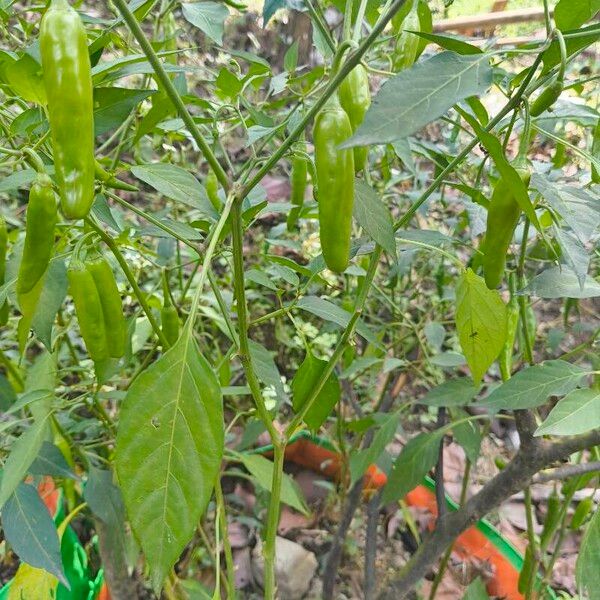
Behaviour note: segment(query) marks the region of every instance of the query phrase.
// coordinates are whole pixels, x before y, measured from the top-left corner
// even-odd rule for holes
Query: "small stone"
[[[279,536],[276,539],[276,550],[275,573],[278,596],[281,600],[301,600],[308,591],[318,566],[317,560],[314,554],[295,542]],[[264,563],[262,553],[262,540],[259,540],[252,553],[252,568],[255,579],[259,585],[263,586]]]

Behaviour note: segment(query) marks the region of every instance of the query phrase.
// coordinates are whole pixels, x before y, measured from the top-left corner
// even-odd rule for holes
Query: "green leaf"
[[[482,440],[482,436],[480,427],[478,423],[473,421],[465,421],[452,426],[452,432],[455,440],[463,449],[469,461],[474,465],[479,457]],[[469,416],[467,412],[459,408],[453,408],[451,411],[452,420],[456,421],[464,419]]]
[[[587,591],[590,600],[600,600],[600,569],[598,569],[598,558],[600,555],[600,511],[596,510],[589,524],[581,544],[576,564],[576,579],[578,587],[583,591]]]
[[[137,378],[128,390],[121,409],[116,445],[116,468],[129,519],[150,566],[154,587],[158,588],[193,535],[200,518],[208,503],[220,467],[224,443],[222,396],[213,368],[199,351],[188,322],[176,344]]]
[[[460,39],[455,36],[451,36],[437,33],[429,33],[421,31],[419,32],[412,32],[425,40],[435,43],[446,50],[454,52],[461,55],[471,55],[480,54],[483,52],[480,48]]]
[[[427,394],[417,403],[438,407],[464,406],[471,402],[479,390],[479,386],[475,386],[471,379],[464,377],[447,381],[440,385],[428,391]]]
[[[21,560],[31,566],[45,570],[58,578],[66,587],[70,587],[64,572],[62,564],[58,534],[53,520],[49,513],[36,488],[31,485],[21,483],[14,491],[2,508],[2,527],[5,537]]]
[[[25,54],[18,60],[7,64],[4,70],[4,74],[8,83],[17,94],[27,101],[42,105],[47,102],[42,73],[42,68],[40,64],[29,55]]]
[[[254,340],[249,340],[249,346],[251,357],[256,374],[260,381],[267,386],[272,386],[281,400],[287,397],[281,378],[279,371],[270,351]]]
[[[463,600],[489,600],[489,596],[487,592],[486,587],[481,578],[482,577],[478,577],[470,583],[463,597]]]
[[[554,15],[556,26],[563,31],[578,28],[597,14],[600,10],[600,0],[559,0],[555,8]]]
[[[2,479],[0,483],[0,506],[1,508],[24,478],[33,462],[37,456],[44,440],[49,432],[50,413],[48,413],[42,418],[38,418],[34,422],[13,444],[9,455],[4,466]]]
[[[253,475],[259,485],[264,489],[270,492],[271,488],[273,472],[273,463],[263,456],[257,455],[239,455],[239,457],[248,471]],[[284,473],[281,492],[281,500],[296,510],[303,514],[308,515],[309,511],[302,496],[302,494],[294,480],[288,475]]]
[[[328,321],[335,323],[341,327],[346,327],[349,322],[352,315],[348,312],[328,300],[314,296],[304,296],[295,304],[295,308],[302,309]],[[356,327],[357,332],[368,341],[375,344],[379,344],[378,340],[367,326],[359,320]]]
[[[286,0],[265,0],[263,7],[263,26],[267,27],[266,26],[270,20],[277,10],[281,9],[286,7]]]
[[[520,371],[493,391],[489,396],[482,401],[481,405],[491,412],[496,412],[503,409],[513,410],[531,408],[544,404],[549,397],[555,395],[564,395],[578,387],[587,373],[579,366],[560,360],[551,360],[538,365],[531,366]]]
[[[178,166],[162,163],[154,163],[131,167],[132,174],[157,190],[164,195],[187,206],[198,209],[204,214],[215,220],[217,216],[216,211],[212,206],[204,188],[192,174]]]
[[[20,171],[15,172],[2,178],[0,182],[0,193],[4,193],[17,190],[21,188],[27,187],[36,179],[37,175],[34,169],[27,168]]]
[[[369,235],[375,242],[377,242],[391,257],[396,258],[396,246],[391,214],[382,199],[374,189],[360,179],[355,179],[354,207],[353,212],[354,217],[359,224]]]
[[[298,413],[302,408],[317,382],[327,367],[328,362],[317,358],[309,352],[292,380],[293,402],[294,411]],[[341,390],[339,382],[335,373],[331,373],[322,388],[313,404],[304,417],[304,421],[311,430],[317,431],[331,413],[341,396]]]
[[[585,278],[583,287],[580,287],[578,276],[571,268],[565,266],[559,267],[557,266],[543,271],[532,279],[527,287],[523,290],[518,292],[520,294],[524,293],[541,298],[591,298],[600,296],[600,284],[596,280],[589,276]]]
[[[384,490],[382,502],[386,504],[398,501],[410,491],[420,484],[427,473],[433,467],[437,460],[440,441],[446,429],[427,433],[422,433],[411,439],[404,447],[394,463]]]
[[[456,291],[456,325],[460,343],[470,368],[474,382],[478,383],[483,375],[494,361],[502,349],[507,335],[507,314],[506,307],[497,291],[488,289],[483,279],[469,269],[459,278]]]
[[[571,392],[559,401],[539,428],[535,432],[535,436],[548,435],[577,435],[600,427],[600,389],[578,389]]]
[[[37,456],[27,471],[33,475],[46,475],[56,477],[62,477],[77,480],[79,479],[73,472],[66,461],[64,456],[58,447],[48,441],[44,441]]]
[[[136,106],[143,100],[156,92],[152,90],[143,90],[114,87],[102,87],[94,89],[94,131],[96,136],[102,135],[116,128],[122,124],[131,113],[135,111]]]
[[[376,96],[361,125],[353,136],[340,147],[347,148],[355,146],[386,143],[408,137],[432,121],[445,114],[454,104],[468,97],[482,93],[492,84],[492,71],[489,65],[489,56],[484,54],[473,56],[463,56],[450,52],[444,52],[424,61],[416,63],[411,69],[404,70],[387,81]]]
[[[561,216],[582,243],[587,244],[597,231],[600,224],[600,196],[585,188],[559,184],[551,181],[546,177],[540,174],[534,173],[531,179],[531,187],[537,190],[544,198],[552,209]]]
[[[590,26],[582,28],[572,33],[577,33],[577,36],[565,39],[567,51],[567,57],[571,57],[576,53],[594,43],[600,38],[600,24],[595,24]],[[544,67],[541,74],[546,74],[555,66],[561,62],[561,54],[558,41],[555,39],[547,50],[542,55],[543,57]]]
[[[369,465],[376,463],[388,444],[392,441],[398,428],[400,415],[399,412],[389,416],[374,436],[373,441],[369,447],[356,453],[352,453],[350,457],[350,464],[351,482],[354,483],[365,473]]]
[[[229,15],[229,11],[226,4],[209,1],[201,1],[203,2],[182,3],[182,10],[184,18],[191,24],[197,27],[208,37],[217,43],[222,45],[222,40],[225,20]]]

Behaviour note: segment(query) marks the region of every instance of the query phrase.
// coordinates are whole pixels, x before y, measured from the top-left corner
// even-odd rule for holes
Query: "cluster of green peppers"
[[[126,324],[122,308],[121,297],[111,268],[106,259],[100,253],[94,253],[83,261],[78,258],[72,259],[67,272],[71,295],[73,299],[82,337],[84,341],[89,355],[96,362],[111,358],[119,358],[124,355],[126,340]]]

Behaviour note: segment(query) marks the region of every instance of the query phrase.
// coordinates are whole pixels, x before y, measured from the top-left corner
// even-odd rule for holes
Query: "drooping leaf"
[[[140,165],[132,167],[131,171],[134,176],[148,184],[166,196],[185,205],[198,209],[204,214],[214,219],[217,217],[216,212],[209,200],[204,188],[195,177],[183,168],[171,164],[159,163]]]
[[[40,600],[52,600],[55,596],[59,581],[56,577],[45,570],[33,567],[26,563],[21,563],[10,586],[8,594],[8,600]]]
[[[182,9],[183,15],[188,22],[197,27],[206,35],[218,44],[222,44],[222,40],[225,20],[229,15],[229,11],[226,5],[222,3],[205,0],[200,2],[182,3]]]
[[[436,462],[438,456],[439,444],[444,432],[440,430],[428,433],[422,433],[411,439],[404,447],[394,463],[384,490],[382,501],[385,504],[398,501],[419,484]]]
[[[454,104],[468,97],[483,93],[492,84],[492,71],[489,64],[489,56],[484,54],[469,56],[464,56],[451,52],[443,52],[427,60],[417,63],[410,69],[404,70],[387,81],[374,99],[362,124],[351,138],[340,147],[347,148],[355,146],[386,143],[405,138],[420,130],[425,125],[446,113]]]
[[[94,132],[97,137],[119,127],[128,116],[134,111],[140,102],[156,92],[153,90],[147,90],[131,89],[115,87],[96,87],[94,90]]]
[[[277,393],[278,397],[283,400],[287,397],[284,388],[279,371],[271,353],[263,346],[254,340],[250,340],[249,345],[251,357],[256,374],[263,384],[273,387]]]
[[[151,570],[154,586],[158,588],[186,545],[192,537],[201,515],[207,506],[220,466],[224,442],[222,396],[213,368],[200,353],[188,323],[176,344],[136,379],[129,389],[122,406],[116,444],[116,468],[127,512],[134,532],[141,544]]]
[[[600,427],[600,389],[576,389],[568,394],[557,403],[541,426],[536,430],[535,435],[577,435]]]
[[[525,289],[518,292],[542,298],[591,298],[600,296],[600,284],[591,277],[587,276],[581,288],[577,275],[573,270],[564,265],[560,267],[553,267],[545,270],[533,278]]]
[[[465,377],[449,380],[438,386],[429,390],[425,396],[417,402],[430,406],[440,407],[463,406],[469,404],[478,392],[479,387],[474,385],[472,380]]]
[[[477,384],[501,351],[505,341],[507,332],[507,314],[506,307],[497,291],[488,289],[483,279],[469,269],[459,278],[456,291],[456,326],[461,346],[471,370],[473,381]]]
[[[292,382],[293,398],[293,408],[297,413],[301,410],[313,389],[327,366],[327,361],[319,359],[309,352],[296,373]],[[304,421],[312,431],[317,431],[331,413],[341,396],[341,390],[339,382],[335,373],[331,373],[324,384],[311,407],[304,417]]]
[[[63,570],[59,539],[54,522],[35,487],[31,485],[20,483],[2,508],[2,527],[7,540],[11,545],[20,559],[33,567],[43,569],[60,580],[66,587],[70,586]]]
[[[578,387],[586,374],[585,370],[578,366],[562,360],[552,360],[523,369],[494,390],[481,404],[492,413],[504,409],[511,410],[531,408],[541,405],[552,395],[564,395]]]
[[[354,206],[353,210],[354,218],[369,235],[377,243],[392,257],[396,257],[396,246],[394,236],[391,213],[387,207],[374,189],[361,180],[357,179],[355,183]]]
[[[264,489],[270,492],[271,488],[273,471],[273,463],[265,457],[258,455],[240,455],[243,464],[254,477],[259,485]],[[284,473],[282,485],[281,496],[282,501],[303,514],[308,515],[309,511],[302,496],[302,493],[294,480],[288,475]]]
[[[57,477],[62,477],[77,480],[78,478],[73,472],[69,466],[64,456],[58,447],[48,441],[44,441],[37,456],[27,471],[33,475],[45,475]]]
[[[600,0],[559,0],[555,8],[554,17],[557,27],[563,31],[576,29],[585,23],[593,17],[600,11]]]

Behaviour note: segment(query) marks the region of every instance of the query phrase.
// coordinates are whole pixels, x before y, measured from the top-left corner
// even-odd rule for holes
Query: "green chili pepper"
[[[105,323],[100,295],[92,274],[81,260],[73,259],[70,264],[67,273],[71,295],[73,299],[82,337],[91,358],[95,361],[101,361],[109,357]]]
[[[579,503],[573,515],[571,520],[570,527],[573,530],[579,529],[582,526],[594,507],[594,503],[592,497],[587,497]]]
[[[411,9],[402,21],[400,25],[401,29],[396,39],[393,61],[393,66],[395,71],[400,71],[410,68],[415,62],[417,58],[420,40],[419,36],[408,32],[413,31],[420,31],[420,22],[418,12],[419,0],[414,0]]]
[[[214,172],[210,167],[205,180],[205,188],[209,199],[214,208],[219,212],[221,211],[222,205],[221,199],[220,199],[218,194],[219,186],[218,178]]]
[[[294,155],[292,160],[291,179],[291,192],[290,199],[292,206],[287,219],[287,228],[291,231],[297,224],[300,211],[304,203],[306,189],[307,185],[308,171],[307,161],[305,157],[301,155]],[[296,149],[301,152],[306,153],[306,143],[302,141],[296,144]]]
[[[556,80],[543,89],[539,95],[530,106],[530,115],[533,117],[537,117],[547,110],[551,108],[560,96],[563,90],[563,81],[559,80]]]
[[[352,135],[352,128],[348,116],[341,106],[338,97],[334,94],[316,117],[313,134],[315,150],[315,161],[318,189],[319,218],[321,245],[325,262],[331,270],[340,273],[346,269],[349,260],[354,194],[354,157],[352,149],[338,149],[338,146]]]
[[[522,594],[524,594],[526,590],[530,589],[530,583],[534,574],[535,562],[530,546],[528,546],[525,552],[523,565],[522,565],[518,580],[518,591]]]
[[[48,111],[53,148],[55,169],[60,191],[62,212],[68,219],[79,219],[87,215],[94,199],[94,175],[95,169],[94,148],[93,98],[90,62],[85,29],[79,16],[66,0],[53,0],[42,19],[40,31],[40,49],[48,107]]]
[[[543,552],[547,548],[561,520],[561,513],[562,503],[555,487],[552,493],[548,498],[546,515],[540,539],[540,548]]]
[[[511,294],[509,302],[507,306],[507,333],[505,343],[498,359],[501,375],[504,382],[510,378],[512,369],[513,353],[514,346],[518,328],[519,318],[519,306],[516,294],[516,279],[515,275],[511,273],[509,280],[509,287]]]
[[[371,103],[371,96],[369,84],[368,74],[363,65],[359,64],[349,73],[340,86],[339,91],[339,97],[341,105],[348,115],[352,128],[353,133],[362,123],[366,113]],[[354,160],[356,173],[360,171],[365,167],[368,151],[368,147],[354,147]]]
[[[0,214],[0,286],[4,285],[6,272],[6,258],[8,246],[8,234],[6,224],[4,217]],[[0,327],[6,324],[8,320],[8,303],[6,299],[0,308]]]
[[[484,247],[483,267],[486,284],[491,289],[495,289],[501,283],[504,273],[508,249],[511,242],[522,210],[511,189],[510,184],[502,178],[496,185],[488,208],[486,233]],[[517,171],[525,184],[529,185],[530,175],[529,169],[518,167]]]
[[[107,260],[99,253],[86,258],[85,265],[92,276],[101,302],[103,318],[106,334],[106,342],[109,356],[113,358],[121,358],[125,352],[127,329],[123,312],[122,301],[113,272]]]
[[[163,306],[161,310],[161,325],[162,331],[170,346],[174,345],[178,341],[180,330],[180,322],[178,312],[172,302],[167,278],[166,271],[163,271]]]
[[[19,269],[17,284],[17,294],[22,295],[32,290],[47,270],[50,260],[54,245],[54,232],[57,219],[57,213],[56,202],[50,178],[46,175],[40,174],[32,185],[29,196],[26,219],[26,232],[21,263]]]

